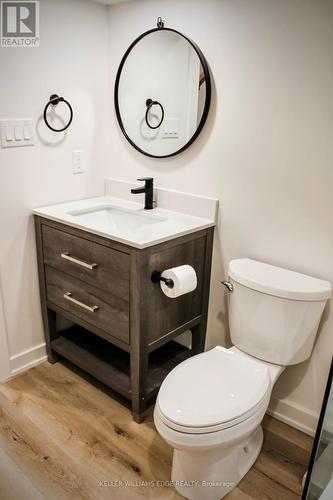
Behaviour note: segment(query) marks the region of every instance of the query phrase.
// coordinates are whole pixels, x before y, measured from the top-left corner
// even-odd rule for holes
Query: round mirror
[[[115,106],[117,118],[121,129],[128,141],[140,152],[151,157],[168,157],[182,152],[196,139],[203,127],[209,111],[211,92],[211,86],[208,65],[202,53],[196,44],[180,33],[172,29],[165,28],[159,18],[157,28],[144,33],[132,43],[124,55],[117,73],[115,88]]]

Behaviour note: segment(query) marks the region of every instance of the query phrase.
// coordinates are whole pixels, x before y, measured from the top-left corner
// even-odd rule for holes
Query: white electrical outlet
[[[165,118],[163,131],[162,138],[167,139],[178,139],[179,137],[180,119],[178,118]]]
[[[79,174],[84,173],[84,151],[82,150],[77,150],[72,152],[72,166],[73,174]]]

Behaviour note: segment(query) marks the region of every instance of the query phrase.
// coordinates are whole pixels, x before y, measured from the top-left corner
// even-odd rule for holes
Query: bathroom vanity
[[[156,395],[163,380],[169,371],[182,361],[204,350],[207,319],[214,222],[194,217],[187,218],[188,227],[173,235],[156,238],[153,234],[159,223],[166,231],[170,221],[163,210],[158,212],[155,227],[142,210],[135,209],[132,216],[128,207],[121,207],[118,214],[114,204],[109,206],[110,217],[120,217],[117,222],[123,221],[122,232],[123,236],[127,224],[128,235],[149,235],[148,240],[122,242],[115,228],[107,233],[105,228],[107,211],[104,198],[103,203],[90,200],[90,212],[80,210],[80,202],[72,202],[70,210],[62,205],[34,211],[42,310],[48,358],[52,364],[60,358],[64,358],[130,401],[134,419],[140,423],[149,404]],[[197,288],[192,292],[173,299],[163,294],[159,283],[154,283],[151,278],[154,271],[160,271],[188,263],[195,269],[197,276]],[[191,349],[173,340],[188,329],[192,334]],[[66,328],[62,326],[64,319],[70,320]],[[130,226],[133,214],[136,229]],[[185,216],[177,214],[178,224]],[[98,225],[91,214],[98,214]],[[143,221],[134,217],[145,217]]]

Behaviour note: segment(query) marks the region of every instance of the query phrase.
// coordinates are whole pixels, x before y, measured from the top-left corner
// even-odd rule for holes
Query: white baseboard
[[[11,377],[12,377],[33,367],[43,362],[47,359],[45,343],[41,344],[20,353],[14,356],[10,357],[10,373]]]
[[[272,397],[267,413],[277,419],[309,435],[314,437],[319,419],[319,415],[311,411],[307,408],[301,406],[289,400],[279,400]]]

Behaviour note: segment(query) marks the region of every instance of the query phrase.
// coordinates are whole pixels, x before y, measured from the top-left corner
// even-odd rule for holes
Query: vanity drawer
[[[84,283],[68,275],[46,265],[45,269],[47,301],[57,306],[68,312],[72,313],[75,318],[80,319],[100,329],[125,343],[129,343],[129,302]]]
[[[55,229],[46,225],[42,225],[42,231],[44,258],[45,264],[62,271],[72,276],[125,300],[129,300],[130,256],[126,253],[115,250],[60,230]]]

